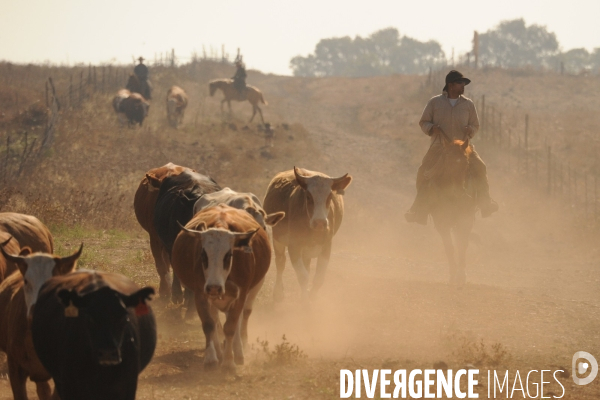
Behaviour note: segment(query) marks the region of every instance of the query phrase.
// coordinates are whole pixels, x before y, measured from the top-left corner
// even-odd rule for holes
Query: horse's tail
[[[268,105],[268,104],[264,99],[262,92],[260,92],[260,100],[263,104]]]

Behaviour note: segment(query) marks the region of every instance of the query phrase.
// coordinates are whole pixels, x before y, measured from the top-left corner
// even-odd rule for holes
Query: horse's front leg
[[[456,283],[463,286],[466,282],[466,253],[468,246],[470,233],[472,229],[473,224],[473,220],[471,217],[469,220],[465,221],[458,226],[455,230],[455,238],[457,250],[457,260]]]
[[[442,239],[448,261],[450,276],[450,283],[454,283],[456,279],[456,263],[454,253],[454,247],[449,227],[436,227],[436,228]]]
[[[224,102],[228,100],[224,99],[221,101],[221,112],[222,116],[224,112],[223,108],[223,104],[226,103]]]

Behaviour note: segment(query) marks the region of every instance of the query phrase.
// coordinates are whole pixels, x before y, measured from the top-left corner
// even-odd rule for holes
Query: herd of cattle
[[[274,294],[275,302],[283,298],[282,276],[286,259],[286,247],[300,285],[303,300],[309,297],[309,271],[311,259],[316,258],[316,271],[310,294],[316,293],[322,284],[331,252],[332,238],[340,227],[343,215],[343,193],[353,179],[348,174],[335,179],[321,173],[297,168],[277,174],[269,185],[263,202],[254,194],[236,192],[191,169],[170,163],[146,172],[135,194],[134,208],[139,224],[149,233],[151,250],[160,279],[159,293],[162,298],[187,306],[186,317],[198,312],[206,340],[204,367],[210,369],[219,367],[231,372],[244,363],[244,349],[248,339],[248,323],[254,301],[262,287],[274,249],[277,272]],[[76,263],[83,250],[83,243],[78,251],[66,258],[53,255],[54,245],[52,235],[46,226],[35,217],[16,213],[0,213],[0,350],[7,354],[10,383],[15,400],[27,399],[26,382],[28,376],[36,385],[39,399],[135,399],[138,375],[152,359],[157,339],[156,323],[149,301],[155,292],[151,287],[141,288],[125,276],[113,273],[76,269]],[[219,312],[225,312],[225,324],[220,323]],[[56,385],[53,394],[49,383],[51,377]],[[272,227],[272,240],[267,233],[267,226]]]
[[[130,127],[139,124],[141,127],[149,111],[150,103],[144,98],[142,94],[126,89],[119,89],[113,100],[112,105],[114,110],[117,114],[119,122],[123,125],[127,122]],[[177,86],[173,86],[167,91],[166,102],[167,118],[170,125],[175,128],[183,121],[185,110],[188,103],[188,99],[187,95],[183,89]]]

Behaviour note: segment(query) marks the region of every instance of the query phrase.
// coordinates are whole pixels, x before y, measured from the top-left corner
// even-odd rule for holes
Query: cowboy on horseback
[[[477,132],[479,128],[479,122],[474,103],[469,99],[463,96],[465,86],[472,82],[458,71],[452,70],[447,74],[442,94],[431,98],[424,109],[419,125],[424,133],[431,137],[431,145],[418,170],[416,183],[417,194],[411,209],[404,215],[407,221],[426,225],[431,208],[431,198],[435,194],[431,186],[426,172],[434,166],[442,154],[445,142],[471,139]],[[488,217],[494,212],[498,211],[498,204],[490,198],[486,166],[471,144],[471,153],[469,159],[469,170],[476,191],[477,203],[481,211],[482,217]]]
[[[147,66],[143,64],[144,58],[140,56],[138,59],[139,63],[134,69],[134,73],[139,80],[141,87],[141,94],[147,99],[151,99],[151,92],[152,86],[149,80],[149,70]]]
[[[234,87],[238,92],[240,96],[245,95],[246,89],[246,83],[245,81],[247,76],[244,63],[241,56],[238,56],[235,61],[236,71],[235,75],[232,78]]]

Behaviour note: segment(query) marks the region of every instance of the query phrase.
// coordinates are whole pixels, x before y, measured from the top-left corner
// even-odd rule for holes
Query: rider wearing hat
[[[246,87],[246,83],[245,81],[247,76],[244,63],[243,63],[241,55],[240,57],[237,57],[235,61],[236,71],[235,75],[232,77],[234,86],[238,91],[240,95],[244,94]]]
[[[429,184],[425,172],[435,165],[442,152],[443,146],[443,137],[449,140],[464,140],[473,138],[479,128],[478,118],[474,103],[463,95],[464,89],[471,81],[456,70],[452,70],[447,74],[442,94],[435,96],[429,100],[424,110],[419,124],[423,132],[431,137],[431,145],[422,162],[417,174],[417,194],[411,209],[404,215],[407,221],[426,225],[428,215],[430,211]],[[488,217],[499,208],[497,203],[490,198],[486,166],[471,144],[472,152],[469,159],[469,166],[477,192],[478,205],[481,211],[482,217]]]
[[[151,85],[149,81],[149,70],[147,66],[143,64],[144,58],[140,56],[138,59],[139,63],[134,69],[134,73],[138,78],[141,84],[144,89],[142,95],[147,99],[151,99]]]

